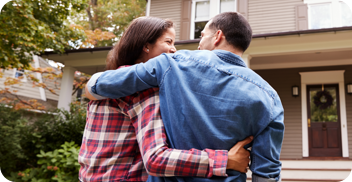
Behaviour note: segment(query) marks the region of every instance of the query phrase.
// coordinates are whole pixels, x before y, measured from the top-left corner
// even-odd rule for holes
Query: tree
[[[87,7],[87,0],[67,0],[63,1],[49,0],[14,0],[7,3],[3,8],[0,15],[0,45],[1,49],[0,54],[0,68],[7,68],[11,67],[20,68],[29,68],[29,63],[32,59],[32,54],[40,54],[46,49],[52,49],[57,52],[62,52],[66,49],[74,48],[78,46],[79,42],[85,39],[84,32],[81,30],[69,25],[67,18],[73,11],[78,13]]]
[[[110,46],[118,40],[125,28],[135,18],[144,15],[146,3],[146,0],[89,0],[69,0],[65,1],[41,0],[15,0],[5,5],[0,15],[0,45],[2,49],[0,52],[0,68],[10,69],[12,68],[27,69],[25,73],[34,86],[43,88],[50,91],[51,93],[56,94],[53,88],[49,88],[45,83],[40,83],[32,73],[38,72],[42,74],[44,78],[53,80],[61,78],[61,74],[57,74],[52,68],[39,68],[35,69],[31,67],[32,54],[38,54],[49,48],[57,52],[63,53],[65,49],[98,46]],[[21,85],[21,78],[16,78],[8,77],[4,83],[5,89],[0,89],[0,93],[3,96],[0,101],[12,106],[16,109],[46,109],[34,99],[28,100],[21,99],[17,94],[16,86]],[[90,76],[83,74],[74,81],[74,87],[73,94],[79,89],[84,87]],[[0,70],[0,78],[3,76]]]
[[[88,37],[88,41],[84,42],[84,46],[88,46],[92,45],[99,46],[110,46],[114,44],[118,39],[121,35],[124,30],[132,20],[138,17],[145,15],[146,0],[90,0],[89,4],[85,12],[78,13],[74,13],[71,19],[75,24],[81,26],[85,30]],[[108,33],[111,32],[116,36],[116,39],[106,38],[112,35]],[[103,36],[106,39],[102,39]]]

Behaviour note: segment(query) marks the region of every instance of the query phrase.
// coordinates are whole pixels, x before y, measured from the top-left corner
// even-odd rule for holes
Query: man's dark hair
[[[227,42],[231,45],[240,50],[244,52],[248,47],[250,44],[252,37],[252,30],[247,20],[240,14],[236,12],[226,12],[217,15],[213,18],[211,23],[208,28],[215,30],[215,31],[220,30],[222,31],[225,36]]]
[[[165,20],[160,18],[154,17],[141,17],[133,20],[123,34],[119,41],[108,54],[106,62],[107,63],[106,68],[108,70],[112,70],[124,65],[131,65],[135,64],[136,60],[140,57],[143,50],[143,45],[144,47],[147,43],[154,44],[158,38],[164,34],[168,28],[174,27],[172,20]]]

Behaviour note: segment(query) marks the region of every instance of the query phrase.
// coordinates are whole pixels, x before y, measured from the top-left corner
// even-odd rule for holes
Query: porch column
[[[146,16],[150,16],[150,10],[151,0],[147,0],[146,9]]]
[[[58,104],[58,108],[62,108],[68,111],[69,111],[70,108],[69,105],[71,103],[72,97],[72,93],[74,77],[74,74],[76,70],[75,68],[67,66],[66,65],[63,69],[63,76],[61,82],[60,92]]]
[[[243,54],[242,57],[243,61],[244,61],[248,68],[250,68],[250,61],[252,57],[251,55],[247,54]]]

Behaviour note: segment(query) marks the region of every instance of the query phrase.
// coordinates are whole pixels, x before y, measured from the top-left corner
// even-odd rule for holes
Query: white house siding
[[[284,110],[285,133],[281,155],[281,159],[302,159],[302,135],[301,102],[301,92],[299,97],[291,97],[291,88],[295,85],[300,86],[300,77],[299,72],[321,71],[334,70],[345,70],[345,84],[352,83],[352,65],[347,65],[345,66],[340,66],[318,67],[306,68],[284,69],[260,70],[255,70],[258,74],[264,78],[278,93],[280,97],[283,104]],[[349,158],[352,159],[352,95],[346,94],[347,122],[348,132],[349,154]]]
[[[303,4],[303,0],[286,0],[282,1],[268,0],[248,0],[248,20],[253,30],[253,34],[258,34],[280,32],[292,31],[296,30],[296,11],[295,7],[298,5]],[[150,16],[160,17],[165,19],[167,18],[173,20],[176,24],[176,40],[180,40],[179,36],[180,34],[180,25],[182,9],[182,0],[151,0],[150,12]]]
[[[35,99],[41,100],[41,96],[40,94],[39,87],[33,87],[32,83],[28,78],[26,82],[22,82],[21,85],[10,86],[12,87],[9,88],[18,90],[17,95]],[[0,78],[0,88],[2,89],[5,87],[4,82],[7,77],[14,77],[14,69],[9,69],[4,71],[4,73],[3,78]],[[58,100],[58,96],[52,93],[46,89],[44,89],[45,91],[46,99],[54,100],[56,101]],[[47,88],[55,88],[54,82],[52,80],[48,79],[42,78],[44,83],[49,87]],[[39,57],[39,66],[43,68],[50,67],[51,67],[43,58]],[[61,78],[56,81],[59,83],[57,86],[60,87]],[[58,95],[59,93],[59,89],[53,89],[55,90]],[[35,73],[30,73],[36,76],[38,75]],[[32,66],[35,67],[35,63],[32,63]]]
[[[50,88],[54,89],[54,90],[57,95],[54,94],[49,91],[48,89],[44,89],[45,91],[46,98],[49,99],[57,101],[59,98],[58,94],[59,96],[60,90],[57,88],[60,88],[61,83],[61,79],[59,77],[59,79],[52,80],[45,78],[42,76],[43,83],[45,83],[46,84],[48,88]],[[46,62],[43,58],[39,57],[38,56],[39,62],[39,64],[41,68],[45,68],[50,67],[52,66]],[[54,81],[58,82],[55,88],[55,84]],[[60,71],[57,71],[57,73],[60,73]]]
[[[22,82],[21,85],[15,85],[7,88],[9,88],[14,89],[18,91],[16,94],[22,96],[37,99],[41,99],[40,93],[38,87],[33,87],[31,82],[28,79],[27,82]],[[9,70],[5,70],[4,73],[3,78],[0,78],[0,89],[1,89],[5,88],[4,81],[5,81],[7,77],[14,77],[14,69],[7,69]]]
[[[180,30],[181,13],[182,11],[181,6],[182,8],[182,1],[180,0],[151,0],[150,12],[150,16],[158,17],[160,18],[167,19],[171,19],[176,25],[176,41],[179,40]]]
[[[253,30],[253,34],[258,34],[278,32],[292,31],[296,30],[296,11],[295,9],[296,5],[303,4],[303,0],[283,0],[279,1],[275,0],[249,0],[248,19],[251,26]]]

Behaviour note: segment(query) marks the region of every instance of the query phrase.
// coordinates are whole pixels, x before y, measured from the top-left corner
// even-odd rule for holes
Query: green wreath
[[[319,93],[318,91],[314,97],[313,96],[314,102],[314,103],[317,107],[321,109],[325,109],[331,106],[333,101],[333,99],[331,95],[328,91],[319,91]]]

